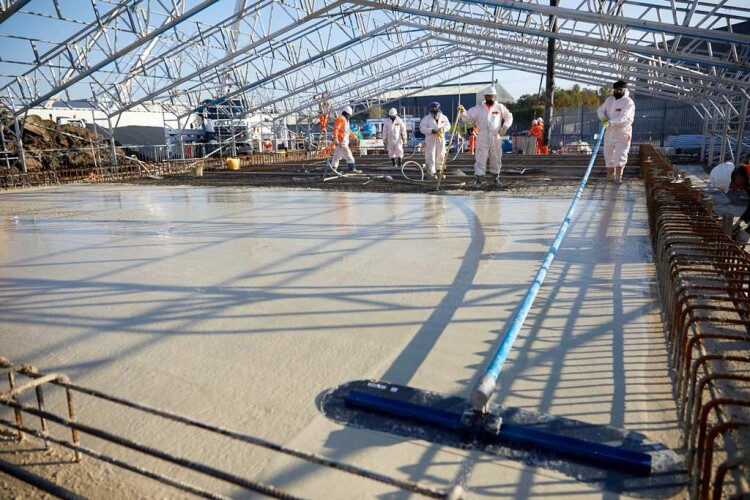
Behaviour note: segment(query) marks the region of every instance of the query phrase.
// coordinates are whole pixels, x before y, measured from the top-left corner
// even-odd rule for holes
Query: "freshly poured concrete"
[[[574,188],[529,187],[528,193],[449,196],[332,192],[82,186],[0,194],[0,356],[68,375],[80,384],[388,474],[442,488],[462,483],[472,496],[547,497],[552,495],[612,497],[563,474],[486,455],[339,426],[318,413],[314,400],[325,390],[356,378],[378,378],[450,394],[467,395],[472,381],[487,362],[544,255],[569,204]],[[497,403],[635,430],[676,449],[679,435],[655,293],[643,187],[637,181],[619,186],[590,185],[500,380]],[[81,410],[84,418],[154,445],[314,498],[352,498],[393,494],[394,489],[242,445],[199,439],[197,432],[89,402]],[[198,477],[181,476],[195,483],[217,486]]]

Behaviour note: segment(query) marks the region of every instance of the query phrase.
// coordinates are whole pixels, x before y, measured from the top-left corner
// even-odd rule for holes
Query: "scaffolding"
[[[555,7],[538,1],[497,0],[440,2],[367,0],[326,2],[303,0],[277,1],[179,0],[164,2],[136,0],[97,0],[75,7],[58,0],[5,0],[0,3],[0,17],[4,72],[0,76],[0,100],[9,111],[10,129],[20,133],[19,124],[32,108],[52,105],[57,100],[85,100],[105,115],[111,131],[125,111],[158,106],[183,129],[209,98],[212,104],[238,98],[246,102],[245,116],[274,110],[278,121],[290,116],[304,120],[318,105],[322,94],[333,111],[349,104],[359,111],[383,104],[385,93],[409,87],[431,87],[492,66],[544,74],[549,38],[556,40],[555,70],[558,77],[602,87],[621,77],[630,81],[636,94],[691,103],[707,126],[723,138],[706,151],[704,160],[740,159],[750,80],[748,69],[750,10],[741,0],[685,0],[677,2],[643,2],[635,0],[560,1]],[[43,21],[56,29],[33,34],[16,27]],[[18,140],[19,161],[25,165],[22,143]]]

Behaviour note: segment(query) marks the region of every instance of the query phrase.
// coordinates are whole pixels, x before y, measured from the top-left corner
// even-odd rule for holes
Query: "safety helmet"
[[[538,122],[543,124],[544,122],[544,121],[542,117],[540,117],[536,120],[538,120]]]
[[[493,84],[485,89],[483,95],[488,96],[488,95],[492,95],[497,96],[497,92]]]
[[[351,106],[345,106],[342,111],[342,113],[345,113],[351,116],[353,114],[353,110]]]
[[[441,106],[439,102],[431,102],[428,106],[429,109],[435,109],[440,110]]]
[[[729,188],[731,182],[732,174],[735,168],[733,162],[726,162],[718,165],[713,168],[710,173],[710,178],[716,188],[726,192]]]
[[[538,119],[534,119],[533,121],[532,119],[532,125],[536,125],[540,122],[539,121]]]
[[[398,113],[397,112],[396,108],[392,108],[388,111],[388,115],[391,116],[397,116]]]

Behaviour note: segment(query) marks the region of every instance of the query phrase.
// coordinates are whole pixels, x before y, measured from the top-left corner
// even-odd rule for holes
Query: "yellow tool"
[[[441,182],[444,176],[444,172],[447,162],[448,154],[450,147],[454,140],[458,125],[458,117],[454,122],[451,134],[450,139],[441,163],[440,169],[438,175],[438,179],[437,190],[439,191]],[[444,132],[441,128],[438,133],[438,136],[441,140],[444,135]],[[463,107],[459,105],[459,113]]]
[[[226,165],[229,170],[239,170],[240,168],[240,159],[235,157],[230,157],[226,158]]]

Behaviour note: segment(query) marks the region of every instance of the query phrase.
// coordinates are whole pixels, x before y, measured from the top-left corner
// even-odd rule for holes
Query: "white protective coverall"
[[[396,117],[393,121],[388,117],[385,118],[383,130],[383,137],[387,144],[387,151],[389,155],[389,158],[403,158],[404,153],[403,148],[403,143],[407,138],[406,125],[400,117]]]
[[[632,125],[634,120],[635,108],[634,102],[629,96],[629,91],[625,89],[623,98],[617,99],[613,96],[609,96],[599,108],[597,113],[600,120],[608,119],[608,125],[604,139],[604,148],[606,168],[622,167],[626,165],[632,137]]]
[[[490,106],[485,103],[480,104],[471,108],[467,111],[459,113],[459,120],[466,122],[470,126],[477,125],[478,135],[476,140],[475,171],[475,176],[484,176],[488,159],[490,172],[495,175],[500,174],[502,151],[502,138],[499,134],[503,129],[507,130],[513,124],[513,114],[502,104],[497,102]]]
[[[425,135],[425,161],[427,170],[429,175],[436,175],[436,166],[441,166],[446,152],[446,143],[447,137],[450,131],[450,123],[447,117],[439,112],[434,118],[431,113],[427,115],[420,121],[420,132]],[[432,134],[433,129],[442,130],[442,134]]]

